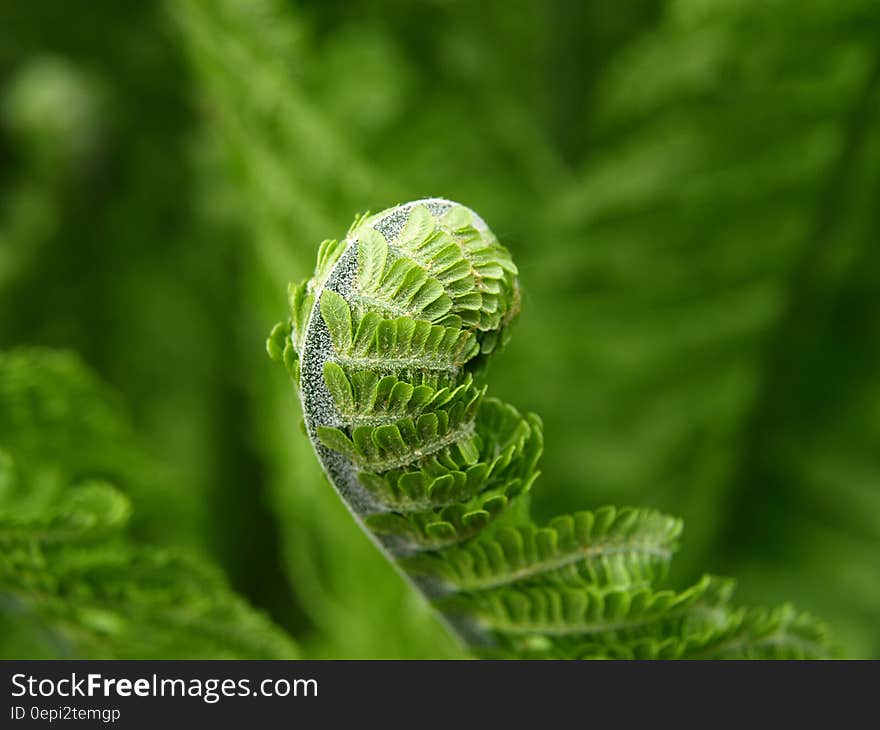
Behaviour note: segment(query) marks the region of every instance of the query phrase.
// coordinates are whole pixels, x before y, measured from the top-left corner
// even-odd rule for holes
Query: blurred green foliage
[[[870,0],[558,0],[494,3],[373,1],[290,3],[266,0],[171,1],[166,4],[91,2],[86,14],[78,4],[37,0],[0,8],[0,347],[43,345],[74,350],[116,390],[144,447],[120,457],[102,449],[73,476],[111,478],[133,502],[130,540],[159,549],[183,549],[221,566],[231,585],[316,657],[450,657],[462,655],[431,614],[362,535],[324,480],[299,425],[298,405],[289,383],[263,355],[264,334],[284,314],[286,282],[306,277],[319,240],[343,234],[355,212],[434,194],[458,200],[480,212],[515,256],[524,290],[523,312],[509,347],[492,366],[493,394],[542,416],[547,430],[542,484],[532,508],[541,516],[609,503],[655,507],[684,517],[686,534],[673,579],[680,583],[706,571],[737,575],[741,600],[767,605],[789,600],[829,621],[846,657],[880,657],[880,206],[880,6]],[[61,449],[49,430],[39,449]],[[7,656],[31,651],[4,640]],[[67,454],[90,451],[88,439]]]

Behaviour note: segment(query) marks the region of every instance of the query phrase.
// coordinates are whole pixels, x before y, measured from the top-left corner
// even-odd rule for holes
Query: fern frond
[[[393,375],[382,376],[374,370],[354,370],[347,372],[337,362],[329,361],[324,365],[324,378],[343,421],[350,426],[384,423],[396,418],[408,417],[415,418],[422,414],[442,410],[448,412],[462,402],[466,409],[484,394],[485,388],[477,389],[469,375],[459,384],[452,375],[443,373],[427,373],[415,376],[411,379],[401,379]]]
[[[17,549],[4,552],[0,560],[0,595],[4,612],[23,614],[36,629],[51,636],[62,657],[125,658],[289,658],[297,655],[296,648],[284,634],[233,593],[217,570],[189,556],[169,551],[133,547],[127,544],[102,543],[90,546],[67,545],[64,549]]]
[[[493,534],[473,540],[464,546],[432,553],[423,553],[404,559],[403,564],[411,572],[437,576],[453,589],[464,591],[478,591],[510,585],[553,583],[570,586],[588,585],[603,586],[647,586],[662,576],[675,550],[682,527],[681,521],[650,510],[606,507],[594,512],[581,512],[557,518],[542,528],[532,524],[501,528]]]
[[[831,642],[825,626],[808,614],[796,611],[791,605],[785,604],[774,609],[741,609],[726,612],[722,611],[692,614],[665,637],[660,632],[624,642],[604,643],[595,642],[579,644],[559,642],[548,651],[549,656],[561,658],[643,659],[811,659],[828,655]]]
[[[116,406],[101,384],[72,356],[47,350],[18,350],[0,354],[0,615],[16,622],[16,628],[50,642],[54,654],[66,658],[285,658],[297,655],[296,647],[286,635],[234,593],[218,570],[184,553],[133,544],[125,530],[139,491],[128,496],[102,479],[112,477],[130,486],[132,474],[152,464],[137,447]]]
[[[14,458],[19,479],[24,483],[43,473],[53,472],[57,478],[97,475],[124,479],[142,468],[149,472],[148,460],[124,419],[114,395],[70,354],[41,348],[22,348],[0,352],[0,446]],[[37,496],[33,494],[27,498],[34,500]]]
[[[83,544],[103,539],[123,528],[128,521],[131,511],[130,501],[116,489],[103,482],[88,482],[66,491],[61,500],[50,508],[29,516],[20,512],[12,513],[0,513],[0,546],[7,551],[54,547],[70,544]]]
[[[344,251],[335,245],[329,272],[321,254],[314,278],[293,290],[290,321],[273,329],[266,349],[282,362],[289,348],[296,350],[300,371],[294,379],[303,403],[306,428],[321,463],[345,503],[386,552],[430,599],[468,646],[481,655],[548,657],[824,656],[828,651],[821,625],[786,608],[767,612],[731,608],[732,581],[707,577],[681,592],[660,586],[681,531],[681,521],[650,510],[606,508],[556,518],[543,527],[528,519],[525,498],[535,479],[543,442],[541,420],[488,396],[474,383],[486,357],[505,341],[507,328],[519,311],[517,271],[509,255],[477,214],[451,201],[429,198],[358,219],[348,234]]]
[[[519,636],[559,637],[581,639],[595,635],[608,641],[619,642],[622,637],[635,636],[660,624],[669,625],[695,612],[712,610],[725,596],[727,585],[706,577],[694,586],[682,591],[587,586],[576,588],[549,585],[486,590],[478,593],[456,595],[438,603],[448,611],[462,613],[488,631],[497,633],[506,640],[513,640]]]

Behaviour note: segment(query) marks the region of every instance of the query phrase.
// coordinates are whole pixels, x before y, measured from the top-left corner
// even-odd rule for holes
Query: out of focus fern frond
[[[135,544],[125,533],[132,502],[116,488],[94,478],[115,478],[127,483],[132,475],[149,466],[116,407],[93,376],[70,355],[46,350],[16,350],[0,353],[0,614],[5,627],[2,644],[11,654],[24,644],[30,657],[36,645],[47,655],[69,658],[282,658],[296,655],[296,647],[283,633],[231,591],[218,570],[188,555]]]

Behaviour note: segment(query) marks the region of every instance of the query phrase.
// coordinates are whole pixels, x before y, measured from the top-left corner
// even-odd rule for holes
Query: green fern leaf
[[[17,350],[0,354],[0,617],[38,642],[48,642],[52,653],[65,658],[286,658],[296,656],[297,648],[285,634],[233,593],[218,570],[184,553],[140,546],[129,538],[126,526],[144,487],[134,488],[130,496],[91,475],[111,476],[130,488],[141,469],[155,474],[150,460],[138,449],[115,404],[95,378],[70,355],[46,350]]]
[[[402,205],[358,220],[332,270],[320,272],[319,314],[312,313],[302,342],[303,384],[301,390],[307,430],[332,484],[387,554],[429,598],[461,638],[478,654],[490,656],[573,657],[627,656],[640,657],[826,655],[824,629],[812,619],[781,609],[769,612],[731,608],[732,581],[706,577],[683,592],[661,587],[681,530],[681,521],[650,510],[605,508],[556,518],[541,528],[528,518],[526,497],[536,479],[543,442],[541,421],[491,397],[473,383],[485,355],[497,349],[520,306],[515,265],[482,221],[470,210],[440,198]]]
[[[585,585],[648,586],[662,577],[676,547],[682,525],[680,521],[653,511],[626,509],[617,510],[609,507],[594,512],[583,512],[553,520],[545,528],[529,524],[502,528],[493,534],[473,540],[465,546],[439,552],[417,554],[402,561],[410,572],[435,575],[457,591],[475,591],[515,584],[557,583],[570,586]]]

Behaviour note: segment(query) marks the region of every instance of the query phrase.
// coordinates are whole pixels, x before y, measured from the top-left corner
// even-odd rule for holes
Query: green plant
[[[456,634],[479,655],[545,658],[636,658],[821,657],[829,651],[823,625],[787,606],[771,610],[735,608],[730,605],[732,581],[708,576],[682,591],[659,587],[681,531],[681,521],[652,510],[610,507],[558,517],[539,527],[528,517],[528,498],[543,445],[539,418],[486,396],[485,374],[488,357],[505,343],[520,306],[517,271],[509,255],[479,216],[461,205],[442,199],[425,199],[356,218],[345,239],[322,242],[313,278],[290,287],[290,320],[275,326],[266,344],[270,355],[289,370],[303,403],[306,431],[330,480],[354,516],[387,555],[442,614]]]
[[[229,589],[219,570],[190,554],[135,542],[128,530],[133,504],[142,504],[145,493],[166,501],[174,496],[162,491],[158,466],[139,448],[111,396],[73,356],[48,350],[22,349],[0,353],[0,646],[5,656],[33,658],[292,658],[298,650],[286,635]],[[126,486],[129,495],[108,483],[108,479]]]

